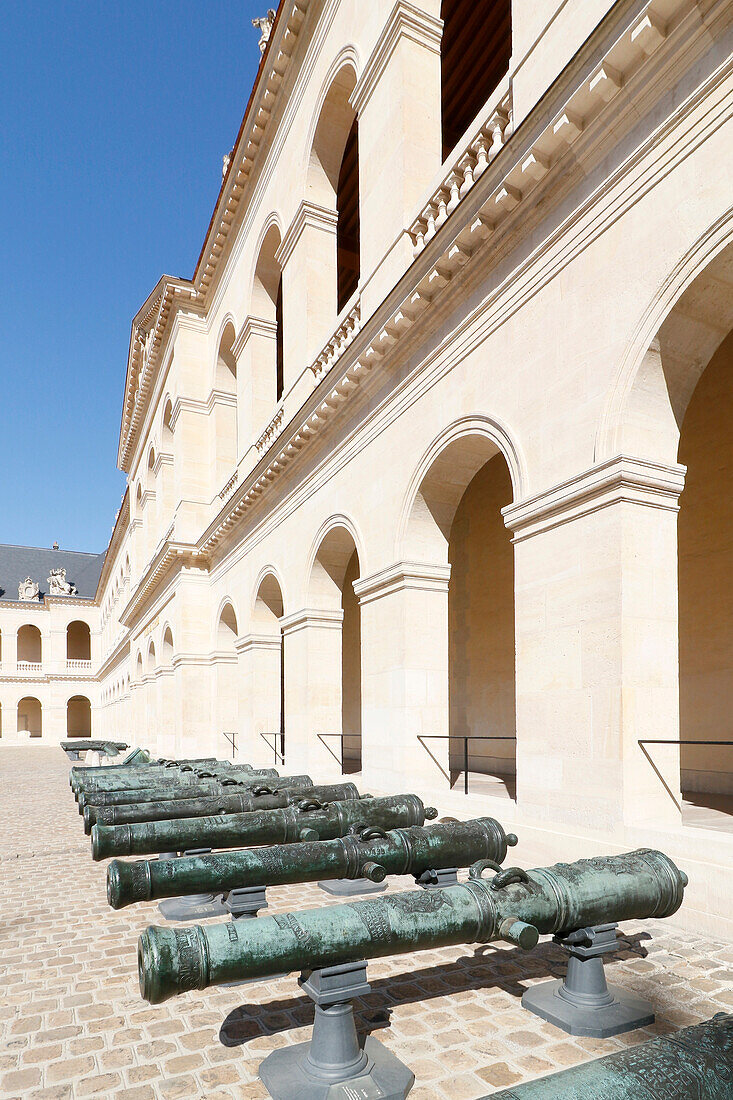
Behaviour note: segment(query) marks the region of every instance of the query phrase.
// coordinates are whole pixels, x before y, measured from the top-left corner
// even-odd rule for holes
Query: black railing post
[[[467,796],[469,792],[468,767],[468,736],[464,736],[464,792]]]

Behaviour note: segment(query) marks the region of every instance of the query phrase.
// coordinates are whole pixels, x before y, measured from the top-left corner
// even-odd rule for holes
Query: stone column
[[[175,696],[174,675],[172,667],[159,669],[157,682],[158,694],[157,704],[158,722],[158,747],[157,751],[158,755],[175,756]]]
[[[644,738],[678,739],[677,565],[676,514],[685,469],[618,456],[541,495],[504,508],[505,523],[514,533],[515,557],[517,684],[517,791],[520,814],[537,822],[599,833],[623,843],[625,828],[650,823],[663,825],[680,822],[679,749],[672,746],[648,746],[653,766],[637,742]]]
[[[411,776],[410,788],[419,792],[448,788],[448,782],[418,740],[418,735],[445,735],[445,740],[428,742],[430,749],[447,770],[449,718],[448,705],[448,603],[449,565],[401,561],[377,573],[354,582],[354,590],[360,602],[362,651],[362,771],[365,787],[386,790],[393,788],[395,775]]]
[[[325,782],[341,774],[339,767],[318,739],[317,733],[341,733],[341,644],[343,613],[340,609],[326,610],[305,609],[281,620],[284,638],[285,684],[286,769],[288,773],[309,772]]]
[[[362,316],[368,317],[412,261],[412,243],[406,230],[414,216],[418,202],[441,166],[441,73],[440,50],[441,37],[440,0],[424,0],[419,4],[398,0],[350,98],[358,116],[361,255]]]
[[[236,653],[219,653],[215,655],[213,667],[213,689],[211,699],[211,723],[213,754],[218,757],[226,757],[230,751],[230,743],[223,733],[236,734],[240,731],[238,669]]]
[[[238,758],[262,766],[272,766],[273,753],[266,746],[262,733],[279,733],[281,726],[281,684],[282,640],[280,635],[260,634],[253,633],[237,640],[240,733]]]
[[[286,394],[301,373],[315,358],[333,332],[337,316],[337,271],[336,212],[311,202],[303,200],[278,250],[276,259],[282,270],[284,387]]]
[[[174,661],[174,676],[176,707],[176,754],[184,757],[222,755],[221,746],[217,744],[212,728],[210,699],[211,669],[208,658],[187,654],[178,656]]]
[[[276,386],[277,379],[276,324],[269,320],[247,316],[232,350],[238,361],[239,439],[239,453],[242,457],[256,442],[273,416],[277,407]]]

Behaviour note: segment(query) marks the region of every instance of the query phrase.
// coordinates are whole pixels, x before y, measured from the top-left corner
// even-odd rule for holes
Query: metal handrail
[[[275,763],[285,764],[285,735],[281,730],[276,732],[260,732],[259,736],[264,740],[268,747],[274,751],[275,757]],[[278,752],[277,743],[277,738],[280,738],[280,749]],[[274,743],[269,742],[267,737],[271,737],[275,739]]]
[[[344,735],[342,731],[341,733],[317,733],[316,736],[321,742],[330,754],[337,762],[341,769],[342,774],[344,774]],[[341,749],[341,757],[339,758],[325,741],[325,737],[337,737],[340,739]]]
[[[230,732],[223,731],[222,734],[225,739],[231,744],[232,748],[232,759],[236,758],[235,757],[236,749],[236,741],[237,733],[236,731]]]
[[[637,743],[678,810],[682,811],[682,806],[655,764],[650,754],[644,746],[650,744],[662,745],[724,747],[733,747],[733,741],[729,740],[722,741],[712,740],[672,739],[655,739],[646,738],[637,739]]]
[[[511,741],[517,742],[516,736],[496,735],[449,735],[417,735],[417,739],[452,787],[451,778],[424,742],[430,740],[449,740],[447,741],[463,740],[463,750],[464,793],[469,794],[468,740]]]

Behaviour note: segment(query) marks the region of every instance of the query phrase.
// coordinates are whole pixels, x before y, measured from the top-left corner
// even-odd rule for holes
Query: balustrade
[[[475,134],[462,149],[457,149],[448,164],[444,177],[409,230],[413,242],[415,257],[420,253],[501,150],[512,132],[512,105],[511,88],[507,79],[501,87],[499,102],[490,108],[486,119]]]
[[[361,326],[360,299],[355,294],[342,311],[342,318],[335,331],[310,367],[316,380],[320,379],[353,341]]]

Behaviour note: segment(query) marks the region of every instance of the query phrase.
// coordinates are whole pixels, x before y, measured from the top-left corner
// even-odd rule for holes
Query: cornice
[[[629,456],[619,455],[593,467],[535,496],[503,508],[502,513],[506,527],[513,532],[513,542],[517,543],[615,504],[626,503],[675,512],[679,511],[679,496],[683,489],[686,467],[680,465],[668,466]]]
[[[377,599],[408,589],[431,592],[441,592],[447,595],[451,570],[451,566],[447,564],[400,561],[367,577],[358,579],[352,584],[361,607]]]
[[[301,630],[313,627],[326,629],[341,630],[343,623],[343,609],[320,609],[304,608],[299,611],[280,619],[281,628],[283,635],[295,633]]]
[[[197,547],[191,544],[166,540],[149,565],[127,603],[121,610],[118,620],[122,626],[129,629],[135,617],[158,585],[163,576],[175,565],[182,567],[188,565],[204,571],[207,567],[206,560]]]
[[[314,227],[336,234],[338,217],[336,212],[307,200],[302,200],[287,230],[275,255],[275,260],[282,271],[284,269],[305,228]]]
[[[391,366],[398,346],[426,310],[431,317],[447,287],[477,254],[497,265],[509,248],[508,237],[522,233],[529,207],[523,201],[539,186],[545,196],[553,185],[561,183],[556,202],[564,198],[575,177],[565,180],[567,157],[581,163],[580,149],[600,156],[600,143],[617,140],[614,124],[608,116],[618,88],[607,101],[608,84],[597,79],[604,65],[623,77],[624,86],[649,89],[645,70],[653,56],[656,89],[664,66],[678,66],[681,52],[691,59],[694,42],[710,40],[694,4],[677,0],[678,19],[659,24],[653,4],[629,0],[614,7],[534,108],[419,254],[394,288],[333,365],[298,412],[204,532],[199,543],[201,551],[209,554],[298,454],[327,426],[375,366],[388,354]],[[634,102],[623,96],[619,100],[628,126],[639,117]],[[562,119],[580,118],[579,104],[584,103],[583,128],[567,129]],[[527,175],[523,192],[510,181]],[[631,168],[627,161],[615,174],[618,179]],[[599,201],[596,194],[585,201],[584,208]],[[493,243],[489,253],[484,245],[488,236]],[[543,140],[550,134],[552,153]],[[676,115],[692,108],[683,103]],[[634,156],[641,157],[647,150],[641,147]],[[646,145],[661,139],[655,134]],[[565,225],[552,236],[568,230]]]
[[[388,63],[398,46],[402,38],[407,38],[437,54],[440,52],[443,24],[442,20],[431,16],[405,0],[397,0],[388,20],[378,39],[376,44],[350,97],[350,102],[359,116],[368,102]]]
[[[275,339],[277,332],[277,323],[248,315],[244,321],[232,347],[232,353],[237,360],[251,337],[258,336]]]
[[[280,652],[282,643],[280,632],[276,635],[251,633],[238,639],[235,645],[238,654],[242,654],[254,651],[263,651],[267,650],[271,651]]]
[[[190,280],[163,275],[158,283],[134,318],[132,324],[118,454],[118,466],[128,474],[135,439],[147,405],[155,371],[164,342],[165,331],[174,301],[192,306],[196,298],[196,292]]]

